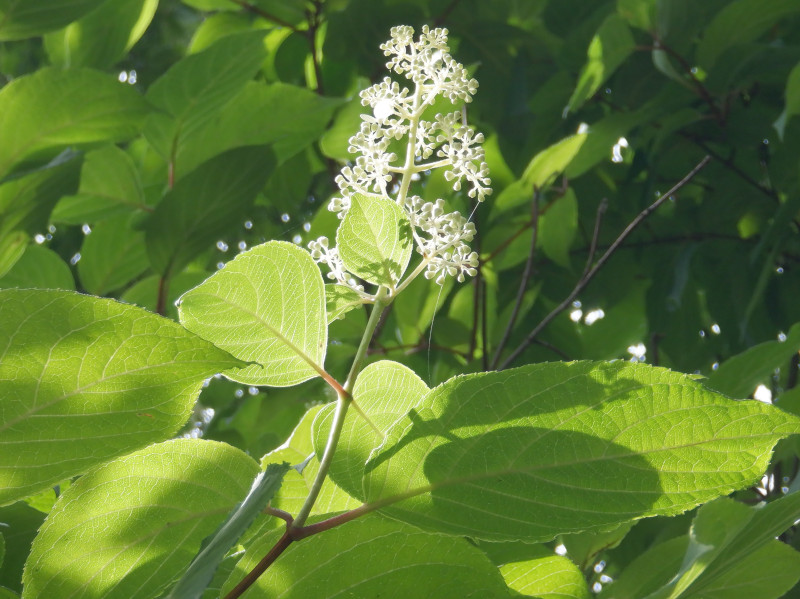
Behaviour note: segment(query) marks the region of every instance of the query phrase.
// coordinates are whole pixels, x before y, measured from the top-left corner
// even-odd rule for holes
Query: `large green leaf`
[[[203,283],[181,296],[179,308],[180,320],[188,329],[252,365],[227,371],[225,375],[236,381],[256,385],[291,386],[319,375],[325,358],[327,339],[327,328],[324,285],[320,271],[308,252],[291,243],[274,241],[263,244],[239,255]]]
[[[84,475],[61,496],[36,537],[24,574],[24,599],[47,597],[150,599],[161,595],[160,591],[188,566],[203,540],[219,526],[231,510],[245,497],[258,470],[255,460],[227,444],[193,439],[180,439],[154,445],[114,460]]]
[[[204,379],[239,362],[234,358],[168,320],[129,305],[66,291],[18,290],[0,290],[0,418],[0,504],[35,493],[106,460],[173,435],[187,419]]]
[[[587,52],[588,59],[581,72],[576,87],[569,100],[567,110],[574,111],[581,107],[600,87],[626,59],[634,49],[635,41],[628,25],[623,18],[616,14],[611,14],[601,25],[596,34],[592,39]]]
[[[412,235],[410,222],[402,208],[388,197],[355,193],[351,199],[351,205],[337,232],[337,247],[345,267],[353,274],[372,284],[393,287],[398,283],[406,269],[412,252]]]
[[[127,213],[137,209],[150,209],[146,204],[139,173],[131,157],[117,146],[110,145],[86,153],[81,169],[80,186],[76,195],[61,198],[54,209],[51,217],[53,221],[74,224],[92,223],[107,217],[122,213]]]
[[[223,37],[204,51],[186,57],[171,67],[164,75],[151,85],[147,93],[147,99],[164,112],[152,116],[145,128],[145,134],[165,158],[172,162],[177,178],[193,169],[176,160],[176,153],[184,138],[210,119],[244,87],[245,83],[253,77],[261,66],[266,54],[263,38],[265,34],[262,29]]]
[[[358,376],[353,391],[353,396],[358,406],[381,432],[385,433],[398,419],[406,414],[429,390],[427,386],[414,372],[404,365],[387,360],[370,364]],[[364,496],[362,486],[363,470],[370,453],[383,442],[383,438],[361,415],[350,409],[344,423],[329,474],[332,480],[351,495],[363,500]],[[336,405],[332,403],[324,407],[315,420],[313,430],[314,448],[320,460],[324,450]]]
[[[59,31],[53,32],[45,36],[45,47],[52,63],[56,65],[68,67],[87,66],[102,69],[110,67],[119,61],[141,37],[149,25],[158,6],[158,0],[106,0],[93,11]]]
[[[142,120],[149,111],[147,104],[135,89],[118,81],[113,76],[86,69],[69,69],[43,68],[32,74],[16,79],[0,90],[0,128],[3,132],[3,142],[0,146],[0,177],[23,160],[39,152],[68,145],[78,145],[109,141],[121,141],[133,137],[139,130]]]
[[[257,476],[247,496],[228,516],[217,531],[206,542],[181,579],[171,592],[167,599],[180,599],[199,598],[210,583],[217,569],[229,551],[267,505],[281,485],[283,477],[290,467],[287,463],[281,464],[270,464],[265,471]]]
[[[149,265],[145,243],[145,236],[143,232],[135,230],[131,225],[131,216],[123,214],[98,223],[85,238],[81,248],[81,259],[77,266],[84,289],[92,294],[105,295],[125,285],[148,269]]]
[[[218,111],[201,127],[186,131],[178,142],[176,152],[176,161],[179,166],[178,176],[218,153],[231,148],[247,145],[271,144],[279,160],[284,162],[319,138],[324,131],[335,109],[341,104],[342,100],[323,97],[307,89],[278,82],[268,85],[257,82],[248,82],[240,93]]]
[[[507,589],[497,569],[479,550],[463,539],[427,533],[411,526],[372,515],[367,515],[291,546],[280,557],[276,567],[268,569],[256,582],[246,596],[255,599],[307,599],[330,599],[348,597],[379,597],[383,599],[405,599],[409,597],[432,597],[448,599],[507,597]],[[278,531],[263,536],[249,547],[223,589],[227,593],[263,557],[278,538]]]
[[[0,0],[0,40],[15,40],[39,35],[62,27],[79,18],[104,2],[106,0],[37,0],[33,3],[29,0]]]
[[[509,587],[524,596],[536,597],[542,599],[587,599],[591,596],[583,574],[574,563],[565,557],[557,555],[543,547],[542,555],[526,561],[506,564],[501,567],[500,571]]]
[[[177,182],[155,209],[145,227],[148,253],[154,269],[167,277],[177,273],[201,252],[211,247],[217,238],[243,222],[247,211],[270,175],[275,164],[274,155],[270,149],[264,146],[236,148],[211,159]]]
[[[10,270],[0,278],[0,288],[31,288],[75,290],[75,284],[72,273],[67,263],[62,260],[58,254],[48,248],[36,245],[29,245],[22,256]]]
[[[716,15],[703,34],[697,49],[697,58],[699,65],[709,71],[720,55],[727,49],[736,44],[745,44],[756,39],[776,23],[779,19],[800,11],[800,5],[794,0],[772,0],[767,3],[757,0],[737,0],[727,4]],[[730,35],[734,30],[736,35]]]
[[[766,505],[752,507],[724,498],[700,507],[690,530],[689,543],[681,568],[671,581],[652,597],[675,599],[679,597],[748,597],[740,590],[734,596],[732,586],[737,586],[752,578],[751,587],[764,586],[763,559],[753,559],[760,551],[781,562],[781,568],[788,576],[770,577],[774,589],[770,593],[765,586],[760,596],[778,597],[800,580],[800,553],[785,547],[790,551],[783,555],[770,548],[776,538],[800,519],[800,494],[794,493]],[[731,585],[729,578],[733,571],[740,575],[737,584]],[[722,593],[726,588],[729,595]]]
[[[732,397],[740,398],[752,395],[759,383],[768,382],[775,370],[783,366],[787,365],[792,356],[800,350],[800,322],[792,327],[784,341],[775,340],[762,343],[752,347],[722,363],[719,368],[710,375],[706,383],[711,388]]]
[[[309,409],[283,445],[262,458],[262,469],[270,464],[281,463],[285,461],[296,465],[305,464],[301,472],[296,469],[289,470],[284,479],[283,484],[272,502],[273,507],[295,514],[299,511],[308,495],[319,468],[319,463],[315,457],[312,441],[312,424],[323,405],[318,405]],[[312,516],[344,511],[358,507],[361,503],[346,493],[328,478],[324,483],[311,512]],[[283,521],[275,520],[271,524],[283,525]]]
[[[493,540],[544,541],[562,533],[612,528],[615,524],[654,515],[673,515],[752,483],[767,467],[772,447],[781,438],[800,431],[800,419],[760,402],[736,402],[709,391],[688,376],[641,364],[577,362],[537,364],[504,372],[459,376],[436,388],[391,428],[381,449],[373,453],[366,465],[365,488],[368,501],[385,503],[389,515],[429,529]]]

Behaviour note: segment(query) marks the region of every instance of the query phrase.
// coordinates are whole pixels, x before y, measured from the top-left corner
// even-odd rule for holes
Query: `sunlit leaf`
[[[327,327],[324,284],[319,269],[307,251],[287,242],[268,242],[241,254],[204,282],[181,297],[179,308],[180,320],[188,329],[252,365],[227,371],[226,376],[240,382],[257,385],[290,386],[319,375],[325,356],[327,340]]]
[[[190,563],[202,540],[219,526],[229,512],[245,497],[258,470],[256,462],[244,453],[225,444],[194,439],[180,439],[154,445],[114,460],[84,475],[59,499],[36,538],[25,568],[23,598],[51,597],[149,599],[157,596]]]
[[[479,550],[463,539],[427,533],[408,525],[374,516],[365,516],[316,536],[311,540],[291,545],[280,558],[280,568],[271,568],[258,579],[247,596],[256,599],[268,597],[286,599],[301,598],[330,599],[344,597],[380,597],[384,599],[405,599],[409,597],[432,597],[450,599],[507,597],[506,587],[497,569]],[[250,546],[222,590],[227,593],[263,556],[280,536],[279,532],[266,535]]]
[[[403,209],[395,202],[387,197],[355,193],[351,198],[351,205],[337,232],[337,248],[346,268],[355,275],[373,284],[394,287],[403,275],[410,259],[412,248],[411,226]]]
[[[28,496],[100,463],[153,442],[169,438],[186,422],[204,379],[239,362],[173,322],[129,305],[66,291],[22,290],[0,290],[0,395],[3,399],[0,415],[0,504]]]
[[[653,515],[673,515],[752,483],[766,469],[773,445],[781,438],[800,431],[800,419],[759,402],[735,402],[712,392],[685,375],[640,364],[578,362],[537,364],[508,371],[459,376],[433,390],[390,429],[385,442],[368,460],[364,477],[367,501],[386,503],[386,514],[428,529],[487,539],[542,541],[561,533],[607,529],[621,523]]]

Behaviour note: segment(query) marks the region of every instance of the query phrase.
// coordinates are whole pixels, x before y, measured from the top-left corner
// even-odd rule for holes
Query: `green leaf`
[[[62,148],[67,145],[82,145],[106,141],[113,142],[130,139],[138,133],[142,120],[150,110],[143,98],[129,85],[121,83],[110,75],[86,69],[71,69],[43,68],[32,74],[16,79],[0,90],[0,128],[3,132],[3,143],[0,147],[0,176],[4,175],[26,158],[52,148]]]
[[[0,40],[5,41],[22,39],[36,36],[60,28],[81,17],[101,4],[105,0],[38,0],[34,3],[27,0],[0,0]]]
[[[534,189],[544,190],[552,184],[557,176],[565,170],[578,153],[587,138],[587,133],[579,133],[565,138],[537,153],[527,166],[520,180],[511,184],[500,194],[495,202],[496,210],[492,215],[496,216],[505,211],[530,202],[533,197]]]
[[[156,207],[145,227],[148,254],[155,270],[168,277],[178,272],[204,250],[210,248],[218,236],[239,225],[275,166],[274,155],[268,147],[245,147],[232,150],[211,159],[177,182]]]
[[[682,536],[657,544],[635,558],[611,585],[604,587],[601,597],[605,599],[641,599],[647,597],[671,579],[679,569],[688,544],[688,536]]]
[[[800,114],[800,62],[790,72],[787,79],[785,90],[785,106],[783,111],[773,125],[778,132],[781,139],[783,139],[785,129],[787,121],[793,116]]]
[[[297,469],[292,469],[287,472],[282,485],[272,502],[272,506],[293,514],[298,512],[308,495],[319,468],[319,463],[314,456],[314,448],[312,442],[312,424],[323,406],[317,404],[305,413],[283,446],[269,453],[262,458],[262,469],[271,464],[286,462],[294,464],[301,464],[309,460],[300,473]],[[344,511],[358,507],[361,503],[346,493],[328,478],[323,484],[322,488],[311,512],[312,516]],[[272,519],[271,524],[283,525],[283,520]]]
[[[0,237],[0,277],[4,277],[26,251],[29,239],[27,234],[23,231],[13,231]]]
[[[100,69],[107,69],[123,58],[144,33],[151,21],[158,5],[158,0],[106,0],[88,14],[59,31],[46,35],[44,41],[48,56],[54,65],[73,68],[77,66],[89,66]]]
[[[569,100],[566,111],[574,111],[581,107],[600,87],[605,82],[633,51],[635,46],[635,40],[626,22],[618,14],[612,14],[603,22],[595,35],[592,39],[587,52],[588,59],[582,70],[576,87]]]
[[[6,545],[10,549],[5,556],[0,572],[0,582],[3,586],[18,592],[22,591],[22,579],[24,564],[38,530],[42,525],[46,515],[22,502],[17,502],[11,505],[0,508],[0,520]]]
[[[586,581],[582,573],[575,564],[565,557],[553,554],[545,549],[542,556],[526,561],[507,564],[501,567],[500,571],[509,587],[522,595],[544,599],[589,599],[591,595],[587,586]]]
[[[358,376],[353,391],[353,397],[361,411],[365,413],[377,428],[384,433],[400,418],[406,414],[429,390],[427,386],[414,372],[404,365],[387,360],[370,364]],[[383,443],[383,437],[376,432],[363,417],[351,409],[346,417],[334,457],[328,474],[336,484],[352,496],[364,500],[362,485],[364,467],[371,452]],[[332,402],[322,409],[314,422],[312,432],[317,459],[321,459],[327,440],[336,405]]]
[[[0,277],[0,288],[31,288],[75,290],[75,284],[72,273],[68,265],[54,252],[48,248],[37,245],[31,245],[17,262],[4,276]]]
[[[146,98],[164,113],[152,115],[143,132],[168,161],[175,163],[177,149],[183,142],[183,138],[214,117],[221,107],[230,101],[258,71],[266,55],[263,30],[256,30],[224,37],[202,52],[190,55],[175,64],[149,88]],[[173,165],[176,179],[193,169],[179,162]]]
[[[769,380],[775,370],[786,365],[792,356],[800,350],[800,322],[791,327],[785,341],[771,341],[762,343],[752,347],[722,363],[717,370],[711,374],[706,382],[708,387],[734,398],[741,398],[751,396],[759,384]]]
[[[578,566],[582,570],[589,568],[600,553],[618,546],[635,524],[631,522],[622,525],[610,531],[597,533],[587,532],[563,536],[560,540],[567,550],[567,554]]]
[[[140,176],[132,159],[127,153],[116,146],[110,145],[90,152],[85,155],[81,171],[80,186],[77,195],[61,198],[53,211],[51,218],[55,222],[74,224],[92,223],[102,219],[139,209],[151,210],[146,204]]]
[[[258,471],[257,464],[243,452],[225,444],[194,439],[178,439],[151,446],[98,467],[82,477],[62,495],[35,540],[24,572],[24,598],[52,597],[149,599],[156,596],[189,564],[204,538],[215,530],[246,493]]]
[[[682,568],[666,588],[654,596],[659,597],[703,597],[710,596],[748,597],[741,588],[734,596],[730,577],[731,572],[748,573],[739,582],[752,578],[751,586],[764,585],[763,558],[756,560],[755,556],[761,551],[773,556],[775,550],[769,548],[775,538],[793,525],[800,517],[800,494],[795,493],[761,506],[751,507],[723,498],[701,507],[694,520],[689,537],[689,544]],[[788,562],[786,570],[789,575],[772,580],[759,596],[779,597],[800,579],[800,554],[792,550],[789,556],[776,558]],[[701,558],[694,561],[689,558],[695,555]],[[721,594],[726,588],[730,595]],[[710,591],[717,587],[716,594]],[[769,587],[774,589],[770,594]]]
[[[370,283],[394,288],[406,270],[412,251],[411,225],[403,209],[395,202],[387,197],[355,193],[351,198],[351,205],[338,230],[336,239],[338,250],[346,269],[353,274]]]
[[[73,193],[78,186],[80,162],[65,163],[50,169],[36,171],[24,176],[8,181],[0,186],[0,237],[15,230],[25,231],[31,236],[43,233],[49,224],[49,216],[58,199],[65,193]]]
[[[345,314],[349,311],[365,304],[365,300],[353,289],[344,285],[338,284],[325,284],[325,290],[327,319],[328,325],[335,320],[343,318]]]
[[[405,599],[409,597],[435,597],[439,599],[451,599],[507,597],[506,586],[497,569],[479,550],[463,539],[426,533],[408,525],[368,514],[300,543],[294,543],[280,556],[280,568],[269,568],[256,582],[247,596],[256,598],[277,597],[284,599],[329,599],[345,597],[379,597],[383,599]],[[223,589],[224,593],[230,591],[256,564],[277,540],[280,533],[274,532],[262,537],[250,546]]]
[[[85,290],[96,295],[105,295],[124,286],[147,270],[149,266],[144,233],[133,228],[130,215],[121,215],[98,223],[85,238],[81,250],[81,259],[78,264],[78,272]]]
[[[239,362],[231,356],[183,329],[173,322],[129,305],[66,291],[2,290],[0,294],[0,394],[4,398],[0,419],[0,504],[26,497],[111,458],[173,435],[188,418],[204,379]]]
[[[182,296],[179,305],[180,320],[187,328],[244,361],[251,362],[250,366],[228,370],[224,374],[232,380],[253,385],[291,386],[319,375],[325,358],[327,339],[324,284],[319,269],[308,252],[291,243],[274,241],[260,245],[239,255],[203,283]]]
[[[576,234],[578,225],[578,203],[575,193],[572,188],[568,188],[564,194],[549,205],[546,213],[541,216],[538,226],[538,239],[545,254],[557,264],[566,268],[571,268],[571,264],[569,252]]]
[[[794,0],[772,0],[767,3],[757,0],[736,0],[725,5],[715,16],[701,37],[697,50],[697,63],[709,72],[721,54],[732,46],[754,41],[781,19],[800,11],[800,5]]]
[[[641,364],[576,362],[536,364],[508,371],[459,376],[434,389],[388,432],[385,443],[368,460],[364,480],[367,502],[380,502],[388,515],[428,529],[492,540],[544,541],[563,533],[605,529],[647,516],[676,514],[750,484],[766,469],[773,445],[781,438],[800,431],[800,420],[761,402],[736,402],[709,391],[688,376]]]
[[[323,97],[307,89],[281,83],[266,85],[255,82],[248,82],[240,93],[218,111],[201,127],[185,131],[177,146],[176,160],[179,166],[178,176],[213,156],[227,149],[247,145],[271,144],[280,162],[284,162],[314,142],[324,131],[335,108],[341,104],[341,100]]]
[[[214,534],[205,541],[203,547],[169,595],[167,599],[197,599],[201,597],[227,553],[236,543],[245,531],[268,504],[281,485],[282,479],[291,466],[284,464],[270,464],[264,472],[258,474],[246,498],[232,511]]]
[[[649,32],[654,30],[654,24],[657,8],[658,0],[617,0],[617,13],[632,26]]]

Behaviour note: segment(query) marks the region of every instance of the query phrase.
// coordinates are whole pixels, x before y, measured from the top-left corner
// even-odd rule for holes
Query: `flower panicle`
[[[423,27],[417,39],[411,26],[398,26],[391,29],[390,39],[380,46],[387,59],[386,68],[407,81],[407,86],[388,77],[360,92],[361,104],[372,112],[361,115],[362,121],[359,131],[349,139],[348,151],[358,157],[342,169],[335,181],[341,192],[330,201],[329,208],[342,219],[349,209],[353,194],[377,194],[392,199],[404,208],[411,224],[416,247],[426,263],[425,276],[441,283],[450,275],[460,281],[475,275],[479,257],[468,246],[475,233],[475,225],[458,212],[446,212],[444,199],[426,203],[419,196],[407,195],[411,180],[417,180],[421,173],[442,167],[445,179],[456,192],[463,190],[467,196],[481,202],[492,193],[491,182],[483,148],[484,136],[466,123],[466,111],[460,109],[426,119],[422,118],[439,97],[457,106],[470,103],[479,86],[464,67],[450,56],[447,29]],[[314,259],[329,266],[328,277],[358,290],[358,285],[344,268],[335,248],[329,248],[327,239],[321,238],[308,244]],[[398,156],[398,141],[406,144],[406,155]]]

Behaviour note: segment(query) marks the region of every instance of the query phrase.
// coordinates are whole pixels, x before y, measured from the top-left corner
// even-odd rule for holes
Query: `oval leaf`
[[[353,396],[359,407],[382,432],[388,431],[397,420],[406,414],[429,390],[427,386],[412,370],[401,364],[387,360],[370,364],[358,376],[353,391]],[[364,467],[371,452],[382,443],[383,439],[356,410],[350,410],[347,415],[333,461],[328,474],[334,482],[352,496],[363,500],[362,480]],[[312,432],[317,456],[320,460],[326,444],[336,404],[332,403],[325,406],[314,421]]]
[[[171,321],[129,305],[66,291],[18,290],[0,290],[0,440],[0,505],[35,493],[109,459],[151,443],[169,438],[186,422],[205,378],[240,362]]]
[[[45,68],[13,81],[0,90],[0,128],[3,132],[3,143],[0,147],[0,176],[4,175],[14,166],[31,154],[51,148],[108,141],[120,141],[131,138],[138,133],[143,118],[149,111],[148,105],[132,86],[121,83],[113,76],[88,69],[69,69]]]
[[[384,285],[393,288],[405,271],[411,256],[412,247],[411,226],[402,208],[389,198],[355,193],[351,199],[351,205],[337,232],[337,246],[343,262],[348,271],[368,282],[377,285]]]
[[[524,596],[534,597],[541,599],[589,599],[591,595],[587,586],[586,580],[577,566],[568,558],[545,551],[540,557],[522,562],[516,562],[503,565],[500,571],[509,587]]]
[[[239,255],[202,284],[183,295],[179,301],[179,317],[185,327],[244,361],[255,362],[249,366],[226,371],[225,375],[232,380],[253,385],[291,386],[319,375],[325,358],[327,335],[324,285],[320,271],[308,252],[291,243],[274,241],[263,244]]]
[[[15,40],[36,36],[60,28],[81,17],[108,0],[39,0],[32,2],[25,0],[6,0],[0,4],[0,40]]]
[[[289,547],[279,558],[279,567],[270,568],[259,578],[248,593],[247,597],[278,599],[330,599],[346,597],[379,597],[383,599],[406,599],[410,597],[432,597],[448,599],[507,597],[507,588],[495,566],[479,550],[463,539],[427,533],[408,525],[371,515],[367,515]],[[281,532],[273,532],[262,537],[249,548],[222,590],[228,592],[257,564],[278,538]]]
[[[188,566],[204,538],[213,532],[248,491],[259,469],[256,462],[239,450],[222,443],[192,439],[179,439],[155,445],[105,464],[82,477],[61,496],[36,537],[24,571],[24,598],[48,597],[149,599],[160,596],[160,591]]]
[[[673,515],[752,483],[766,468],[775,442],[800,430],[800,419],[760,402],[736,402],[708,390],[690,377],[641,364],[576,362],[538,364],[508,371],[457,377],[434,389],[388,432],[386,443],[367,462],[365,484],[368,501],[392,502],[410,497],[384,509],[392,516],[425,528],[492,540],[545,541],[560,533],[610,528],[616,524],[652,515]]]

